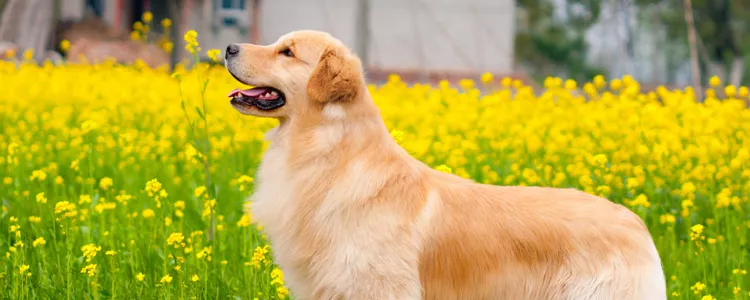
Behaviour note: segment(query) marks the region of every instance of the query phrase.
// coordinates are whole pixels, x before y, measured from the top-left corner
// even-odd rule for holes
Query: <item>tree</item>
[[[60,14],[56,10],[59,6],[56,0],[51,6],[50,1],[44,0],[10,0],[3,3],[0,20],[0,41],[7,41],[15,44],[22,49],[34,49],[35,58],[40,58],[44,56],[51,45],[52,35],[55,24],[54,19]]]
[[[518,0],[516,4],[524,20],[519,26],[515,42],[516,60],[522,65],[526,65],[532,68],[537,78],[545,75],[554,74],[580,80],[587,80],[600,73],[600,70],[586,62],[587,46],[584,36],[585,31],[598,20],[600,11],[600,0],[570,0],[563,2],[562,7],[557,7],[552,0]],[[554,15],[560,11],[564,12],[564,17],[559,18]]]
[[[701,76],[705,78],[715,75],[728,79],[731,84],[737,85],[749,81],[743,76],[747,68],[743,58],[750,53],[750,37],[746,29],[750,24],[750,5],[749,1],[726,0],[692,0],[692,8],[702,73],[709,76]],[[636,2],[641,11],[657,11],[660,19],[667,30],[669,37],[675,42],[684,43],[687,48],[688,40],[687,27],[683,13],[684,0],[637,0]]]

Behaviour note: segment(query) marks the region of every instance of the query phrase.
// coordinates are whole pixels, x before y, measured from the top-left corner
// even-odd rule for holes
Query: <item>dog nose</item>
[[[229,58],[238,54],[240,50],[240,49],[239,45],[235,44],[229,44],[226,50],[226,58]]]

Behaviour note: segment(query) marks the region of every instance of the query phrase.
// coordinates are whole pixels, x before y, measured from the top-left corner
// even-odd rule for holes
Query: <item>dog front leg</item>
[[[313,299],[338,300],[417,300],[422,299],[422,289],[419,276],[418,263],[418,250],[411,236],[403,236],[396,235],[383,239],[383,235],[374,243],[365,242],[340,244],[319,260],[317,265],[318,273]]]

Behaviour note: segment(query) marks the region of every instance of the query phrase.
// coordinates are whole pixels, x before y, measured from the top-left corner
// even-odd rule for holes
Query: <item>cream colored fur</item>
[[[266,135],[270,146],[265,152],[257,174],[252,210],[255,220],[263,225],[272,244],[275,261],[284,272],[287,285],[297,299],[600,299],[635,300],[666,299],[665,283],[659,256],[649,233],[642,220],[625,208],[610,201],[575,190],[537,187],[507,187],[484,185],[433,170],[407,153],[392,140],[367,90],[358,58],[339,41],[325,32],[299,31],[285,35],[272,45],[265,46],[242,44],[239,55],[227,59],[226,65],[229,72],[245,84],[278,88],[286,96],[287,105],[272,111],[262,111],[252,107],[235,107],[243,114],[279,119],[279,125]],[[280,55],[287,47],[294,53],[294,58]]]

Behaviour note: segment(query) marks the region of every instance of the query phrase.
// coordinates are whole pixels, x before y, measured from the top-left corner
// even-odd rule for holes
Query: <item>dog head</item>
[[[292,32],[281,37],[274,43],[266,46],[249,44],[232,44],[227,47],[225,55],[225,65],[229,73],[240,82],[254,87],[250,89],[236,89],[229,94],[231,105],[241,113],[260,117],[283,118],[293,118],[313,113],[323,114],[327,104],[338,103],[345,106],[356,101],[366,90],[360,59],[339,40],[324,32],[306,30]]]

